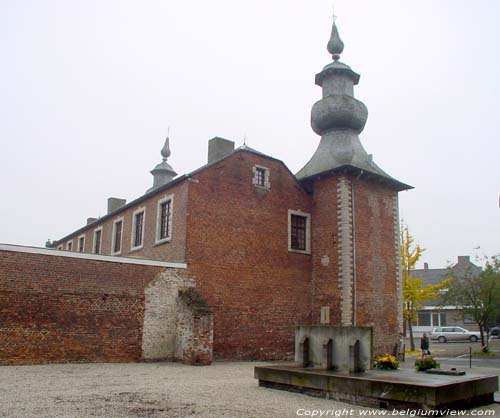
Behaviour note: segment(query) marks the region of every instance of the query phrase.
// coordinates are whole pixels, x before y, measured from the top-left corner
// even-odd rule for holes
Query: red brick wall
[[[398,293],[397,284],[399,261],[396,243],[397,231],[397,193],[373,181],[347,176],[349,192],[353,189],[355,234],[356,267],[356,324],[360,326],[374,326],[374,349],[376,353],[390,352],[398,341],[400,325],[397,316]],[[312,317],[313,323],[320,323],[320,307],[330,306],[331,325],[341,325],[341,304],[342,291],[340,287],[339,254],[340,237],[337,213],[339,176],[324,176],[315,180],[313,197],[314,203],[312,218],[313,234],[313,270],[312,274],[313,294],[313,304]],[[355,290],[351,283],[352,298]],[[328,265],[325,261],[324,256],[328,257]],[[351,190],[351,182],[355,183]]]
[[[399,265],[399,261],[396,243],[397,231],[397,193],[379,184],[361,179],[355,182],[356,261],[357,265],[357,319],[358,325],[369,325],[374,327],[374,343],[375,353],[382,354],[391,351],[399,339],[400,324],[397,318],[397,305],[400,301],[397,290],[397,281]]]
[[[330,306],[330,324],[339,326],[341,319],[340,295],[339,283],[338,250],[337,199],[338,177],[327,176],[315,180],[314,185],[314,203],[312,215],[312,232],[313,238],[312,249],[313,253],[312,286],[313,298],[312,319],[314,324],[320,324],[320,309],[324,306]],[[328,263],[325,262],[324,256],[328,257]]]
[[[311,255],[288,253],[288,209],[301,210],[310,214],[310,198],[298,184],[293,176],[280,162],[247,152],[240,152],[192,176],[199,183],[191,183],[189,192],[187,242],[188,274],[196,279],[198,289],[212,307],[214,314],[214,354],[216,358],[247,359],[273,359],[293,356],[295,325],[310,323],[311,293],[310,279]],[[270,190],[266,192],[256,188],[252,183],[254,163],[270,169]]]
[[[6,251],[0,251],[0,364],[22,364],[68,362],[136,361],[141,359],[142,330],[144,313],[144,286],[162,271],[163,267],[146,266]]]
[[[85,230],[85,253],[93,253],[93,242],[94,230],[102,226],[102,245],[101,254],[111,255],[113,221],[123,216],[122,243],[122,250],[119,255],[131,257],[145,258],[155,260],[175,262],[185,262],[186,236],[186,211],[189,182],[183,181],[160,193],[156,194],[144,201],[130,207],[103,221],[98,221],[94,223]],[[173,195],[172,240],[155,246],[156,235],[157,207],[159,199],[169,195]],[[145,219],[143,249],[130,251],[133,220],[133,212],[143,206],[146,210]],[[77,239],[83,233],[78,233],[61,242],[65,250],[68,241],[73,240],[73,251],[77,251],[78,244]]]

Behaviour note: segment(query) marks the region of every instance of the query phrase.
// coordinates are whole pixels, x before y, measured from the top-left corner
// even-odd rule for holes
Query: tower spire
[[[348,169],[360,172],[370,173],[378,177],[382,177],[402,190],[409,187],[392,178],[375,164],[362,145],[358,136],[364,129],[368,115],[368,111],[365,105],[354,97],[354,86],[358,84],[360,76],[347,65],[339,61],[340,55],[343,51],[344,44],[340,37],[334,16],[330,37],[327,47],[328,52],[332,55],[333,61],[324,67],[322,71],[316,75],[315,83],[322,88],[322,98],[313,105],[311,112],[311,125],[314,132],[321,136],[321,140],[316,151],[310,160],[296,175],[299,180],[312,179],[322,173],[331,172],[338,169]]]

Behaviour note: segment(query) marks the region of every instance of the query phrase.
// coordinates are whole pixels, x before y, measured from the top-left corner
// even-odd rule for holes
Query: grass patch
[[[491,351],[486,352],[480,351],[473,352],[473,356],[482,357],[498,357],[498,353],[495,352],[490,350]]]

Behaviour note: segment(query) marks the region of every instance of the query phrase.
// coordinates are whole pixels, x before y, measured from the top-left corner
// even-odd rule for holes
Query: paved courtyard
[[[311,416],[312,410],[329,411],[331,417],[336,410],[344,416],[361,416],[367,409],[328,400],[314,398],[299,394],[260,388],[253,376],[253,366],[266,363],[240,362],[220,362],[207,367],[196,367],[164,362],[160,363],[125,364],[79,364],[0,367],[0,417],[109,417],[203,417],[210,418],[225,417],[246,418]],[[482,409],[495,409],[495,416],[500,416],[500,405],[496,404]]]

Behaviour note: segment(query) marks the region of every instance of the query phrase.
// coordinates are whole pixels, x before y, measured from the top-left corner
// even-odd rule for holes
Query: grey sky
[[[206,162],[207,140],[216,135],[235,140],[239,146],[246,134],[248,146],[283,160],[294,173],[310,159],[319,142],[309,123],[311,105],[320,98],[321,89],[314,85],[314,75],[331,61],[326,49],[331,23],[331,1],[280,0],[142,1],[111,0],[57,1],[0,0],[0,113],[1,165],[0,242],[43,246],[47,238],[57,239],[83,225],[87,217],[105,215],[107,196],[135,199],[153,184],[149,171],[161,160],[159,153],[168,129],[171,125],[171,165],[180,175],[195,169]],[[345,49],[340,59],[362,75],[354,94],[368,106],[369,118],[360,140],[379,166],[391,175],[416,188],[400,195],[400,212],[418,243],[427,248],[422,260],[440,268],[457,256],[500,253],[500,147],[498,137],[500,99],[499,76],[500,2],[492,0],[417,0],[337,0],[335,14]]]

